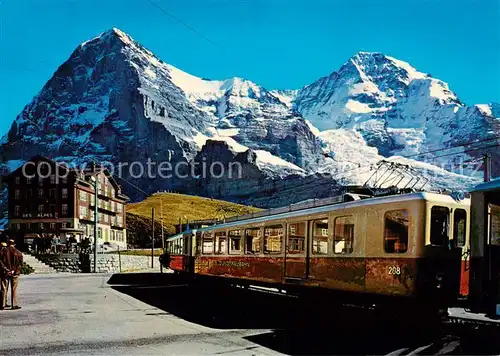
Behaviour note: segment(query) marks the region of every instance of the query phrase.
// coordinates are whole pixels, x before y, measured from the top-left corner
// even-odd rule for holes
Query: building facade
[[[84,170],[72,169],[41,156],[36,156],[8,176],[6,180],[8,187],[8,230],[9,236],[14,237],[20,246],[26,247],[41,239],[49,239],[54,243],[62,245],[78,242],[85,238],[90,238],[92,242],[94,237],[96,187],[97,182],[97,235],[99,244],[108,243],[126,247],[126,224],[125,205],[129,199],[121,192],[121,188],[110,174],[108,170],[97,167],[92,167]]]

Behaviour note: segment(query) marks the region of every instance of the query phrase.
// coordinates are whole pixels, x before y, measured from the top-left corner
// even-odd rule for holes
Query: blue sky
[[[112,27],[119,27],[167,62],[194,75],[216,79],[238,76],[247,78],[269,89],[299,88],[337,69],[351,56],[359,51],[379,51],[408,62],[417,68],[449,83],[451,88],[467,104],[500,101],[500,4],[499,0],[466,1],[462,0],[268,0],[9,0],[0,0],[0,134],[5,133],[15,117],[40,89],[60,64],[64,62],[78,44]],[[163,12],[150,2],[155,3],[167,11]]]

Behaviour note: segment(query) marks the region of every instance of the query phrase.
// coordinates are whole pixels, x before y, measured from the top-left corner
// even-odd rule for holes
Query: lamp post
[[[98,238],[97,234],[98,228],[98,187],[99,183],[98,179],[94,176],[92,176],[91,179],[93,183],[94,189],[94,243],[94,273],[97,273],[97,258]]]
[[[165,252],[165,244],[164,235],[163,216],[163,209],[162,202],[162,198],[160,195],[161,211],[160,210],[161,218],[161,230],[162,248],[162,254],[166,253]],[[160,272],[163,273],[163,265],[164,264],[160,263]]]

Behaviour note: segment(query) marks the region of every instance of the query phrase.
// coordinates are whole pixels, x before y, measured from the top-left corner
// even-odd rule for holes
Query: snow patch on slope
[[[255,150],[256,156],[256,163],[259,168],[266,171],[271,172],[274,176],[278,176],[282,178],[291,174],[297,174],[304,175],[305,171],[301,168],[274,155],[267,151],[261,150]]]
[[[201,150],[208,140],[218,141],[225,142],[233,152],[238,153],[242,152],[246,152],[249,148],[245,146],[240,144],[230,136],[226,136],[214,134],[213,136],[208,136],[198,132],[193,138],[197,146],[198,150]]]
[[[270,93],[277,98],[284,104],[289,108],[293,108],[293,102],[298,92],[298,90],[271,90]]]

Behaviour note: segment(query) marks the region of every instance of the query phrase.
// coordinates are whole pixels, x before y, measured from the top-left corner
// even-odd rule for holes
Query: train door
[[[285,280],[302,279],[308,278],[309,265],[308,260],[309,253],[308,246],[308,222],[295,222],[287,224],[284,268]]]
[[[452,211],[449,207],[437,205],[431,205],[428,214],[428,222],[426,244],[424,251],[425,265],[421,267],[426,279],[425,287],[427,295],[434,301],[440,304],[447,304],[456,300],[460,292],[460,285],[462,258],[462,247],[458,247],[456,243],[451,239],[452,234],[451,217]]]
[[[453,238],[450,244],[451,248],[457,247],[457,248],[461,249],[461,261],[460,284],[460,297],[466,297],[469,293],[469,285],[470,263],[470,246],[468,229],[469,231],[469,221],[468,217],[469,215],[465,209],[461,208],[454,208],[451,215],[452,218]]]
[[[498,194],[490,196],[490,202],[488,208],[489,213],[488,226],[489,227],[488,232],[489,242],[486,249],[486,255],[489,266],[489,283],[486,285],[489,290],[489,302],[492,306],[489,314],[500,316],[500,198]]]
[[[469,300],[472,311],[477,312],[484,312],[490,315],[500,316],[500,191],[499,180],[484,183],[475,188],[472,192],[471,219],[471,258],[470,287]]]
[[[183,234],[183,236],[182,241],[183,241],[182,245],[183,251],[182,250],[183,260],[183,271],[189,273],[194,273],[194,268],[193,245],[194,235],[192,232],[188,231],[187,232]]]

